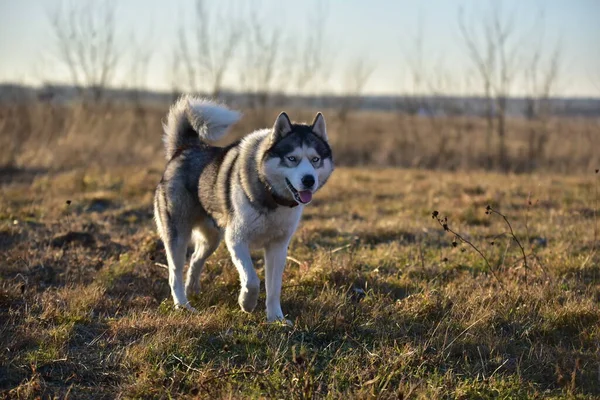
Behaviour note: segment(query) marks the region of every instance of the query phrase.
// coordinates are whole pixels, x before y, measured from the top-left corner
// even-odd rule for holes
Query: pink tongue
[[[311,201],[312,199],[312,192],[308,190],[304,191],[299,191],[298,193],[302,202],[303,203],[307,203]]]

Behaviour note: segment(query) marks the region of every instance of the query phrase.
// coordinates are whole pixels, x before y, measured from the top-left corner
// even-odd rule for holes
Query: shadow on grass
[[[48,173],[48,169],[36,168],[23,168],[11,166],[0,167],[0,185],[15,184],[15,183],[22,184],[30,184],[34,181],[37,176]]]

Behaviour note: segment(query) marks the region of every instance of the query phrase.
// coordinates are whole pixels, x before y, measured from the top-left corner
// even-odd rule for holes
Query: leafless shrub
[[[119,62],[119,53],[115,40],[115,36],[117,27],[115,15],[116,3],[111,0],[100,0],[98,1],[71,1],[66,7],[62,4],[49,12],[49,17],[56,44],[56,58],[69,72],[71,83],[83,93],[88,95],[94,101],[101,101],[107,86],[113,81],[116,68]]]
[[[374,68],[365,57],[360,57],[349,63],[345,70],[344,77],[344,90],[345,92],[341,99],[339,107],[338,108],[337,115],[343,126],[346,123],[349,113],[356,110],[361,104],[362,100],[361,96],[366,84],[374,70]]]
[[[154,106],[148,103],[142,103],[143,113],[137,112],[135,104],[93,105],[35,102],[26,104],[0,104],[0,159],[4,165],[50,168],[67,168],[90,165],[151,164],[161,159],[160,122],[169,106]],[[344,120],[337,117],[338,109],[322,109],[327,119],[330,136],[338,165],[368,165],[453,170],[484,169],[486,158],[495,155],[486,153],[485,140],[485,120],[464,116],[440,116],[436,122],[447,131],[448,140],[441,142],[439,131],[434,130],[429,119],[406,115],[402,119],[394,112],[351,111]],[[597,152],[600,140],[597,134],[598,124],[595,119],[550,118],[548,125],[548,145],[534,169],[548,172],[575,173],[589,171],[600,164]],[[531,128],[533,121],[510,118],[507,122],[507,152],[513,173],[530,171],[527,134]],[[263,117],[249,109],[243,110],[245,116],[224,141],[233,140],[253,130],[267,126],[264,121],[273,121],[280,111],[280,107],[267,107]],[[402,127],[416,124],[421,134],[420,142],[402,133]],[[288,111],[298,120],[306,120],[312,117],[314,110],[293,109]],[[569,134],[569,141],[564,140],[564,134]]]
[[[125,78],[124,85],[130,93],[130,99],[139,111],[143,113],[142,100],[142,96],[148,89],[148,69],[154,54],[152,43],[152,36],[150,33],[146,38],[140,38],[132,35],[130,42],[131,43],[129,68]]]
[[[529,137],[528,151],[531,164],[530,169],[534,169],[536,164],[544,155],[548,141],[548,131],[552,113],[551,106],[551,97],[556,89],[560,76],[562,65],[561,48],[558,42],[549,54],[544,51],[542,39],[544,30],[543,24],[536,36],[537,41],[524,69],[528,95],[526,99],[527,103],[526,116],[532,122],[528,137]]]
[[[247,97],[247,107],[256,112],[260,121],[266,122],[266,113],[270,97],[276,89],[274,85],[279,71],[278,66],[281,61],[282,53],[282,28],[276,20],[265,23],[263,16],[259,14],[255,8],[250,7],[249,11],[247,31],[242,43],[242,65],[240,69],[240,86]]]
[[[459,118],[448,119],[444,116],[460,116],[462,112],[462,106],[458,100],[447,98],[447,93],[456,92],[457,86],[445,67],[443,61],[443,55],[439,55],[436,63],[431,65],[426,62],[426,54],[432,57],[426,46],[423,14],[420,15],[416,34],[412,36],[408,34],[403,36],[409,41],[403,44],[403,62],[406,66],[408,73],[409,86],[403,90],[407,95],[397,102],[398,121],[403,137],[403,145],[420,148],[427,146],[436,150],[435,158],[441,159],[449,157],[449,142],[459,140],[464,145],[469,146],[469,141],[463,141],[464,122]],[[437,132],[434,143],[424,142],[426,134],[430,130]],[[426,160],[416,160],[417,165]],[[421,120],[426,120],[428,124],[423,124]]]
[[[179,30],[177,50],[174,55],[183,65],[189,89],[194,92],[204,92],[215,98],[219,97],[222,91],[224,78],[232,65],[234,53],[240,44],[244,27],[239,20],[235,18],[231,5],[223,2],[209,4],[204,0],[196,0],[194,20],[191,27],[182,26]]]
[[[491,260],[485,253],[481,246],[476,244],[471,240],[458,232],[451,227],[447,216],[441,216],[438,210],[432,211],[432,218],[447,232],[453,235],[452,246],[456,248],[463,244],[467,245],[481,257],[485,264],[487,272],[488,270],[502,288],[504,286],[499,277],[499,273],[505,262],[504,258],[512,242],[517,243],[519,256],[517,259],[524,271],[524,278],[526,285],[528,281],[528,274],[532,268],[531,258],[536,261],[537,265],[544,276],[547,276],[547,271],[532,249],[528,255],[521,240],[515,231],[508,217],[488,204],[485,213],[487,215],[496,215],[502,218],[508,230],[498,234],[494,234],[489,242],[491,247],[497,245],[496,241],[504,237],[508,238],[509,242],[506,247],[506,251],[503,257],[493,264]],[[463,247],[460,251],[466,251]]]
[[[515,82],[520,79],[527,82],[529,93],[528,98],[530,119],[539,121],[539,126],[530,132],[529,156],[535,160],[544,149],[547,137],[544,133],[547,120],[543,115],[548,115],[548,100],[558,81],[561,61],[559,45],[548,55],[540,40],[534,41],[530,47],[534,50],[525,54],[523,43],[532,37],[540,39],[543,35],[544,21],[542,12],[531,27],[518,30],[516,9],[509,14],[503,10],[501,2],[490,2],[489,16],[468,22],[463,9],[459,10],[458,23],[467,52],[480,77],[485,100],[485,115],[487,123],[486,134],[486,153],[491,154],[493,131],[497,134],[497,155],[494,160],[488,160],[488,167],[496,166],[505,171],[509,169],[509,160],[507,152],[507,128],[508,100],[512,93]]]
[[[323,1],[318,1],[313,8],[313,13],[308,18],[310,28],[305,35],[299,38],[294,36],[292,42],[286,52],[289,57],[288,63],[296,68],[292,73],[294,82],[293,88],[296,92],[301,93],[309,88],[312,93],[318,93],[322,88],[331,72],[333,62],[335,55],[330,45],[334,39],[331,35],[326,32],[328,21],[327,2]]]

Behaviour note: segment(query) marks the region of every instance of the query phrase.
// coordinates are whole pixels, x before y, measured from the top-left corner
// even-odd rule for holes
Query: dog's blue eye
[[[290,162],[294,162],[296,161],[296,157],[292,156],[288,156],[290,157],[287,157]]]
[[[313,157],[312,160],[313,163],[316,163],[320,161],[320,158],[318,157]]]

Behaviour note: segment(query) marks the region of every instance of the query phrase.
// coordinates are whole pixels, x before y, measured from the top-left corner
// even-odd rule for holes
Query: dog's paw
[[[276,317],[278,318],[268,319],[268,323],[275,324],[273,325],[278,325],[288,327],[293,327],[293,325],[294,325],[292,321],[283,317]]]
[[[193,313],[199,313],[199,311],[189,304],[189,302],[185,304],[176,304],[175,307],[177,310],[181,310],[186,311]]]
[[[270,323],[279,324],[290,327],[293,326],[293,322],[285,318],[280,306],[279,308],[279,306],[274,309],[267,306],[267,321]]]
[[[198,284],[193,284],[191,285],[186,285],[185,290],[186,296],[189,298],[196,296],[200,294],[200,285]]]
[[[254,287],[245,287],[241,289],[240,294],[238,300],[240,306],[242,310],[249,313],[253,311],[257,304],[259,295],[259,287],[258,286]]]

